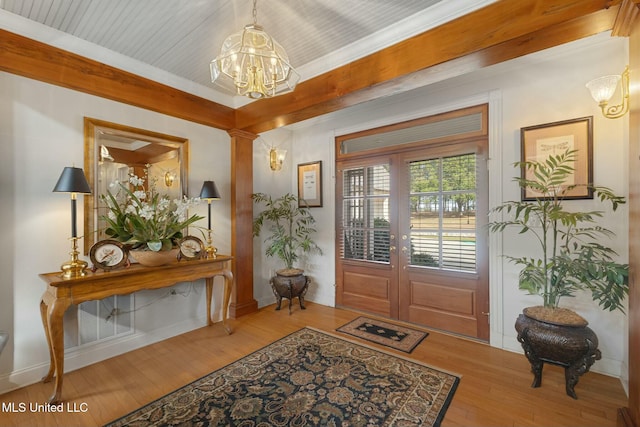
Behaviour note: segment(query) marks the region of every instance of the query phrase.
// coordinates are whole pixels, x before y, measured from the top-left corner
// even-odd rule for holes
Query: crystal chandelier
[[[289,63],[288,57],[282,46],[278,43],[257,24],[256,0],[253,0],[253,23],[246,25],[241,32],[235,33],[226,38],[222,46],[220,54],[210,63],[212,82],[232,92],[255,99],[274,96],[293,91],[301,77]]]

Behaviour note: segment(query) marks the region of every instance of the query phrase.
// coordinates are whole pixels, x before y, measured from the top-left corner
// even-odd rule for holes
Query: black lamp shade
[[[91,190],[83,171],[81,168],[71,167],[65,167],[52,192],[58,192],[79,193],[90,194]]]
[[[216,186],[214,181],[204,181],[199,197],[202,199],[206,199],[217,200],[221,199],[220,194]]]

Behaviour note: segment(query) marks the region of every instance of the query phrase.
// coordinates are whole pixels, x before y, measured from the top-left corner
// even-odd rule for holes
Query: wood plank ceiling
[[[212,0],[204,1],[182,0],[64,0],[3,0],[0,4],[0,12],[6,11],[7,18],[22,22],[39,35],[55,34],[78,42],[72,51],[114,66],[120,62],[133,69],[134,64],[124,64],[125,60],[138,63],[137,72],[145,72],[140,65],[149,66],[213,91],[217,88],[210,82],[209,63],[219,52],[225,38],[252,21],[251,0]],[[350,0],[259,0],[256,5],[257,22],[285,47],[291,63],[307,78],[313,75],[314,62],[335,62],[335,51],[348,51],[353,60],[358,48],[366,48],[370,53],[381,48],[388,37],[383,40],[379,33],[398,33],[394,38],[398,41],[426,30],[438,20],[445,21],[495,0]],[[235,107],[239,97],[224,105]],[[213,101],[225,103],[212,97]]]
[[[449,75],[457,75],[612,29],[622,2],[617,0],[500,0],[492,4],[301,83],[293,93],[259,101],[234,109],[139,76],[24,37],[4,30],[0,31],[0,70],[21,75],[137,106],[225,130],[237,129],[253,133],[260,133],[381,97],[400,93],[444,79]],[[630,3],[637,0],[623,0]]]

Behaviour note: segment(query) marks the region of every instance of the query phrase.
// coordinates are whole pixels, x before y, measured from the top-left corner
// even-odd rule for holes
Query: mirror
[[[84,160],[84,169],[93,194],[84,196],[84,250],[86,255],[94,243],[109,237],[104,233],[105,222],[99,218],[108,212],[101,195],[106,195],[111,183],[116,181],[127,182],[131,173],[143,178],[148,168],[148,182],[155,182],[157,191],[172,198],[180,198],[187,195],[188,157],[188,139],[164,134],[85,117],[84,122],[85,145]]]

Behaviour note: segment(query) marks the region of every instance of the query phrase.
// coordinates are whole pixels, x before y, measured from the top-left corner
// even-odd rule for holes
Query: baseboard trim
[[[229,307],[229,317],[234,318],[234,319],[254,312],[258,311],[258,302],[254,299],[249,301],[241,304],[231,303]]]
[[[143,333],[137,332],[120,338],[98,342],[65,351],[64,372],[70,372],[115,356],[129,352],[137,349],[202,327],[206,325],[206,318],[191,318],[167,327]],[[1,394],[39,382],[49,370],[49,362],[45,362],[0,376],[0,394]]]

